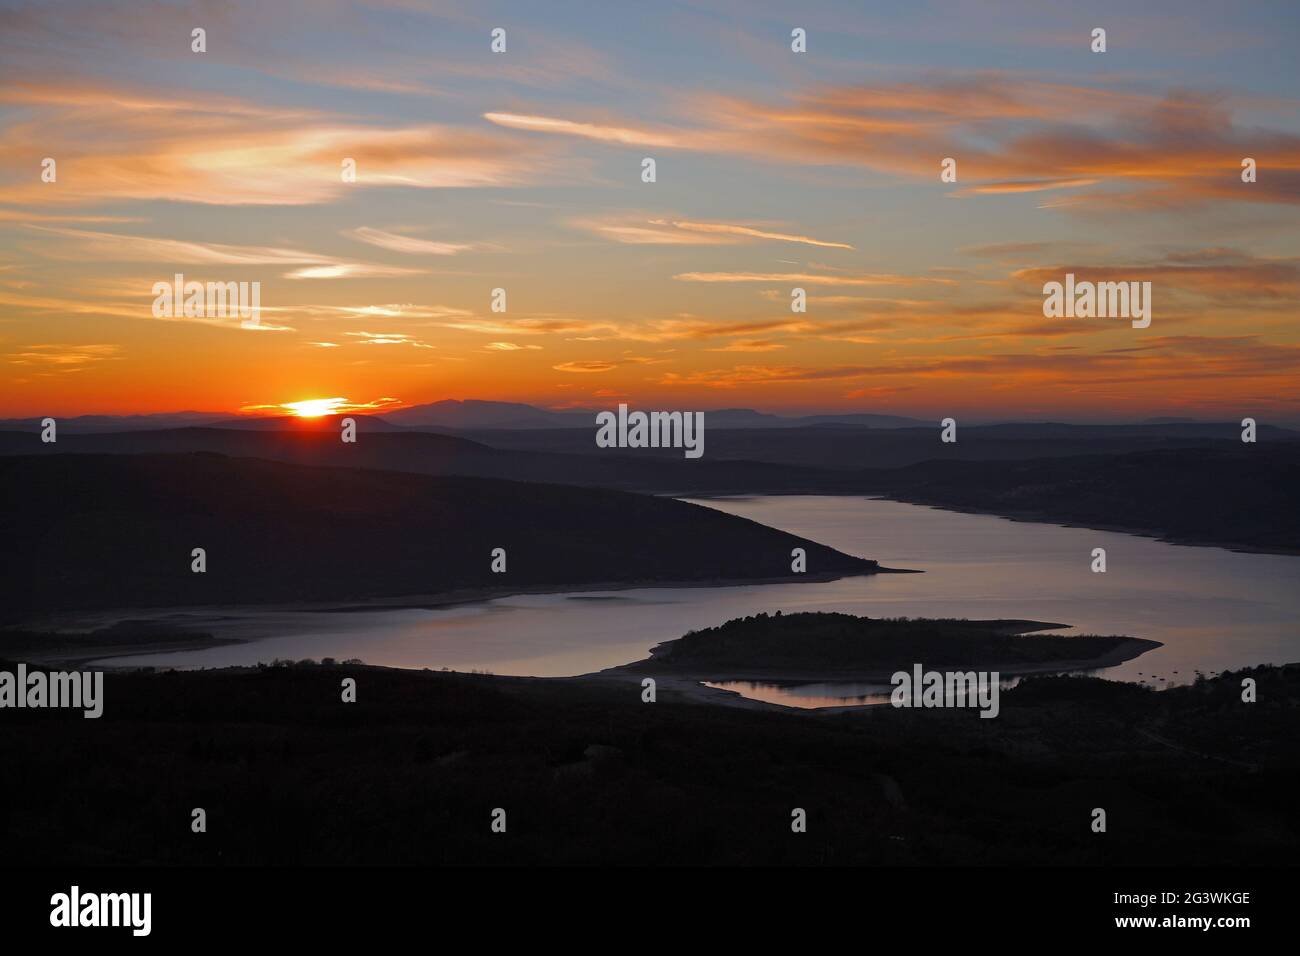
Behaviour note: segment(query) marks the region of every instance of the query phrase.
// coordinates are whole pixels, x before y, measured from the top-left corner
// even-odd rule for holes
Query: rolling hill
[[[790,574],[791,548],[806,548],[809,578],[875,573],[878,564],[761,525],[678,500],[604,490],[460,477],[440,477],[359,469],[319,468],[206,454],[94,456],[64,455],[0,457],[0,499],[16,504],[0,514],[0,530],[6,542],[0,576],[0,606],[9,622],[42,612],[84,609],[290,602],[346,602],[484,590],[511,591],[665,583],[739,583],[803,577]],[[491,558],[494,548],[506,549],[507,573],[492,573]],[[191,571],[193,548],[206,549],[207,572]]]

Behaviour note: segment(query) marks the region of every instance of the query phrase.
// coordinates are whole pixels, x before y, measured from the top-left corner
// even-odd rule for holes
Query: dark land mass
[[[332,415],[306,418],[294,416],[248,416],[224,419],[200,425],[196,423],[192,427],[204,427],[227,430],[274,431],[296,433],[328,433],[337,440],[341,432],[343,418],[350,418],[355,425],[358,433],[389,432],[399,432],[407,430],[378,416],[354,414],[350,415]]]
[[[825,579],[880,571],[876,562],[847,555],[808,540],[687,502],[607,490],[354,469],[313,468],[260,460],[196,455],[49,456],[0,458],[0,533],[6,542],[0,567],[0,607],[9,622],[40,612],[82,609],[327,601],[337,604],[376,598],[482,589],[500,591],[609,585],[754,583],[759,581]],[[791,574],[791,550],[806,549],[808,574]],[[506,549],[506,574],[490,571],[494,548]],[[206,573],[191,571],[193,548],[206,549]]]
[[[146,620],[124,620],[108,626],[86,631],[34,631],[8,627],[0,628],[0,658],[21,658],[27,661],[60,668],[81,667],[102,657],[122,657],[139,654],[197,650],[242,642],[237,638],[217,637],[208,632]]]
[[[86,415],[57,418],[59,433],[121,432],[161,428],[177,428],[212,424],[230,418],[229,412],[178,411],[174,412],[127,415]],[[39,434],[43,429],[43,415],[27,418],[0,419],[0,431],[20,431]]]
[[[452,428],[519,429],[542,428],[593,429],[597,409],[569,409],[558,411],[517,403],[474,400],[445,400],[382,413],[385,419],[405,427],[426,428]],[[923,424],[920,420],[898,416],[863,413],[848,413],[802,416],[777,415],[744,408],[705,410],[706,422],[711,426],[735,428],[760,427],[792,427],[829,422],[873,425],[877,427],[897,427]]]
[[[874,428],[837,422],[796,427],[713,428],[706,412],[703,461],[737,460],[836,471],[895,468],[930,460],[955,461],[1012,461],[1032,458],[1125,453],[1176,448],[1241,447],[1241,426],[1233,423],[1185,423],[1114,425],[1074,425],[1055,423],[1019,423],[996,425],[958,425],[956,443],[941,443],[939,422],[921,427]],[[594,447],[594,425],[585,432],[579,429],[468,429],[450,432],[501,449],[531,452],[555,452],[589,455],[610,453]],[[1257,434],[1259,443],[1300,442],[1300,432],[1261,424]],[[636,452],[644,458],[681,458],[680,449],[641,449]]]
[[[380,416],[350,413],[354,418],[380,422],[380,428],[448,429],[545,428],[593,429],[597,409],[553,410],[520,403],[477,400],[444,400],[383,412]],[[58,419],[59,429],[70,433],[117,431],[213,424],[223,427],[262,427],[261,422],[284,422],[284,416],[258,416],[184,411],[131,415],[85,415]],[[926,425],[919,419],[891,415],[864,413],[836,413],[795,416],[772,414],[744,408],[705,410],[710,427],[744,428],[749,427],[788,427],[832,423],[854,424],[885,428]],[[0,419],[0,430],[41,431],[43,415],[25,418]],[[301,423],[315,420],[297,418]]]
[[[1228,452],[1242,449],[1238,426],[1207,424],[1088,426],[1041,424],[960,427],[957,443],[941,443],[939,427],[881,429],[839,424],[803,427],[706,429],[703,458],[686,459],[681,448],[601,449],[594,444],[595,429],[488,429],[441,433],[398,427],[378,417],[355,415],[358,439],[354,445],[340,442],[340,417],[247,419],[203,427],[163,428],[102,434],[61,433],[57,443],[43,444],[35,431],[0,431],[0,454],[113,453],[170,453],[200,451],[293,462],[591,485],[660,493],[784,493],[801,490],[847,493],[862,491],[864,475],[928,461],[1006,461],[1186,448],[1208,448]],[[1300,433],[1261,425],[1257,447],[1285,446],[1300,451]]]
[[[686,460],[679,448],[673,457],[658,458],[632,451],[599,450],[592,444],[590,455],[503,450],[461,437],[434,433],[391,429],[358,417],[356,443],[342,443],[336,419],[293,422],[282,428],[182,428],[108,434],[62,434],[56,443],[43,444],[35,433],[0,431],[0,455],[115,454],[167,454],[201,452],[302,464],[492,478],[662,493],[731,494],[753,492],[783,493],[812,492],[824,488],[851,490],[855,484],[844,476],[819,469],[743,461]]]
[[[1029,632],[1067,627],[1061,624],[1014,620],[975,621],[960,619],[876,619],[839,613],[811,612],[780,614],[739,618],[657,645],[647,659],[613,670],[620,673],[688,676],[697,680],[830,679],[884,679],[919,662],[927,669],[951,667],[996,670],[1007,676],[1044,670],[1078,670],[1113,665],[1160,646],[1158,642],[1119,636],[1025,636]]]
[[[104,716],[88,721],[79,711],[5,710],[0,724],[8,787],[0,788],[0,838],[8,865],[155,864],[783,864],[1292,865],[1300,848],[1300,666],[1253,669],[1259,702],[1242,703],[1241,672],[1162,692],[1090,678],[1031,678],[1002,694],[999,717],[981,720],[976,709],[863,708],[851,713],[813,715],[707,706],[662,687],[657,703],[643,703],[638,683],[592,679],[542,680],[380,669],[351,665],[302,665],[195,672],[109,672],[104,679]],[[490,832],[492,809],[507,810],[507,833]],[[807,810],[807,833],[791,833],[791,810]],[[191,810],[206,809],[207,833],[191,833]],[[357,680],[357,703],[341,703],[341,681]],[[1090,830],[1095,807],[1107,810],[1107,832]]]
[[[515,402],[452,399],[382,411],[376,414],[343,413],[378,423],[377,428],[394,429],[485,431],[567,430],[571,432],[593,431],[595,417],[601,409],[551,409]],[[1090,437],[1185,438],[1193,436],[1227,438],[1239,427],[1236,423],[1216,423],[1185,417],[1160,416],[1127,423],[1085,424],[1032,421],[997,423],[964,423],[963,428],[988,429],[990,436],[1010,437],[1027,436],[1085,439]],[[863,412],[836,412],[809,414],[779,414],[744,408],[702,409],[710,431],[741,429],[799,429],[814,426],[843,426],[872,429],[918,429],[928,434],[937,428],[937,421],[897,415]],[[181,411],[125,415],[99,414],[57,418],[60,431],[79,432],[127,431],[210,424],[225,427],[280,427],[284,421],[307,423],[321,420],[282,416],[234,415],[228,412]],[[0,420],[0,430],[40,432],[43,415]],[[1294,428],[1261,425],[1261,435],[1300,437]],[[553,436],[533,446],[557,450]],[[577,447],[585,443],[580,433],[567,436]],[[503,444],[524,439],[502,435]],[[760,449],[769,443],[764,439],[755,443]]]
[[[876,471],[862,478],[876,493],[898,500],[1012,517],[1142,533],[1177,542],[1293,554],[1300,553],[1300,445],[1287,443],[1226,448],[1174,449],[1109,456],[1089,456],[1009,462],[927,462],[899,469]]]
[[[303,464],[528,481],[674,495],[795,494],[874,495],[956,509],[1148,534],[1174,541],[1285,553],[1300,553],[1300,441],[1264,439],[1249,445],[1235,439],[1188,438],[1196,447],[1162,447],[1116,454],[1082,454],[1083,449],[1131,439],[1069,439],[1073,452],[1059,457],[1041,457],[1052,445],[1050,438],[1014,437],[1017,457],[981,461],[942,456],[986,452],[968,428],[953,445],[942,445],[935,431],[912,437],[909,455],[929,457],[900,467],[830,468],[716,457],[708,434],[704,459],[686,460],[680,452],[592,450],[585,454],[502,449],[455,436],[409,431],[365,431],[370,426],[358,419],[359,438],[354,445],[340,442],[337,423],[318,421],[281,430],[193,428],[99,435],[69,435],[45,446],[31,433],[0,432],[0,455],[31,455],[205,452]],[[845,462],[881,436],[908,436],[909,429],[846,431],[842,429],[778,429],[771,433],[778,449],[784,435],[805,442],[810,432],[827,431],[836,440],[820,450]],[[1063,429],[1117,428],[1121,426],[1050,426]],[[1160,426],[1164,428],[1215,429],[1227,426]],[[1026,429],[1018,426],[989,426],[990,431]]]
[[[381,413],[384,419],[407,428],[462,429],[546,429],[593,430],[597,409],[572,409],[556,411],[515,403],[468,400],[448,400]],[[847,413],[793,416],[766,413],[747,408],[703,409],[708,428],[790,428],[831,423],[889,428],[926,425],[922,420],[900,416],[863,413]]]

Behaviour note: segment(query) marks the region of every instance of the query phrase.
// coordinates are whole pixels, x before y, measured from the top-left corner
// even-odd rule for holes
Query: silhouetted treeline
[[[86,721],[79,712],[7,711],[0,723],[0,747],[10,785],[0,789],[0,836],[9,865],[126,864],[436,863],[847,864],[1292,864],[1300,850],[1300,749],[1300,667],[1254,669],[1259,702],[1241,702],[1241,673],[1162,692],[1086,678],[1035,678],[1003,693],[1000,716],[989,721],[973,710],[872,708],[831,718],[685,704],[664,687],[656,704],[642,703],[639,684],[505,678],[301,664],[244,671],[108,674],[103,717]],[[791,810],[807,810],[807,833],[791,833]],[[340,702],[344,677],[357,680],[357,703]],[[1092,809],[1107,810],[1107,833],[1091,832]],[[206,810],[207,833],[191,833],[191,810]],[[491,811],[507,811],[507,833],[490,832]]]

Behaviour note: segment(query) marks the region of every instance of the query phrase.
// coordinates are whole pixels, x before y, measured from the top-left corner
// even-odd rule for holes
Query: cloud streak
[[[214,205],[296,205],[329,202],[356,188],[397,187],[428,189],[515,186],[532,181],[548,167],[541,147],[489,130],[432,124],[370,125],[312,110],[273,110],[229,97],[159,94],[66,85],[48,88],[29,86],[7,94],[25,106],[38,107],[32,120],[6,128],[0,161],[27,164],[33,155],[58,157],[58,189],[30,178],[0,185],[0,202],[27,205],[163,200]],[[355,182],[344,181],[344,159],[355,162]]]
[[[472,243],[454,243],[429,240],[384,231],[368,227],[359,227],[343,233],[359,241],[387,250],[412,255],[450,256],[475,248]]]
[[[847,243],[824,240],[801,234],[783,232],[747,224],[696,221],[681,219],[656,218],[656,219],[625,221],[577,220],[573,224],[624,244],[679,245],[720,245],[764,241],[773,241],[833,249],[852,250],[853,246]]]

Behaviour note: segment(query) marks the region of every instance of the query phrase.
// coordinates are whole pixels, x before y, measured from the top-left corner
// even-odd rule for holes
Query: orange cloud
[[[793,283],[799,285],[864,286],[889,285],[953,284],[953,280],[947,279],[881,274],[855,276],[849,275],[823,275],[808,273],[780,273],[720,272],[712,273],[690,272],[677,274],[673,278],[682,281],[710,283],[749,283],[754,282]]]
[[[515,138],[478,130],[428,124],[392,127],[365,125],[312,111],[268,109],[229,97],[137,93],[98,86],[25,87],[6,95],[38,110],[26,124],[9,126],[0,149],[0,161],[15,167],[32,163],[33,155],[57,160],[58,182],[43,184],[35,174],[0,186],[0,202],[19,204],[81,203],[159,199],[209,204],[262,204],[291,205],[326,202],[358,187],[456,188],[517,185],[533,180],[544,164],[542,153]],[[343,181],[343,160],[355,160],[355,182]]]
[[[688,245],[718,245],[767,240],[849,250],[854,248],[849,244],[818,239],[804,235],[781,232],[748,225],[658,218],[632,221],[574,220],[571,224],[625,244]]]
[[[408,345],[418,348],[432,349],[434,346],[415,339],[406,334],[393,332],[374,333],[365,331],[355,331],[344,333],[348,336],[361,339],[361,344],[370,345]]]
[[[1072,273],[1080,280],[1099,281],[1153,281],[1153,293],[1171,289],[1189,292],[1219,302],[1230,303],[1271,301],[1284,308],[1292,308],[1300,293],[1300,258],[1264,258],[1229,249],[1209,249],[1174,254],[1150,263],[1108,265],[1064,265],[1022,269],[1013,273],[1011,278],[1036,286]]]
[[[1031,382],[1052,383],[1053,387],[1078,389],[1114,385],[1148,387],[1157,392],[1173,381],[1192,387],[1199,383],[1252,378],[1256,386],[1288,389],[1291,393],[1295,370],[1300,366],[1300,346],[1264,343],[1258,337],[1166,336],[1099,353],[1054,351],[908,358],[884,364],[828,367],[743,365],[730,368],[666,374],[658,381],[665,386],[690,386],[724,390],[748,386],[882,378],[966,381],[972,387],[979,378],[996,379],[1001,387],[1025,387]]]
[[[148,262],[166,268],[178,264],[245,266],[299,265],[285,274],[285,278],[300,279],[377,277],[421,274],[422,270],[377,264],[350,262],[300,250],[280,247],[262,247],[200,242],[73,229],[65,227],[27,225],[28,229],[63,237],[71,241],[58,246],[39,250],[55,257],[85,260]]]
[[[611,371],[618,367],[616,363],[597,361],[578,361],[574,362],[564,362],[551,367],[557,371],[572,373],[599,373]]]
[[[27,229],[60,236],[73,241],[59,247],[60,256],[66,250],[80,259],[96,260],[146,262],[166,265],[175,263],[194,264],[216,264],[240,266],[273,265],[328,264],[333,262],[332,258],[290,248],[249,246],[198,242],[47,226],[28,225]]]
[[[57,344],[37,344],[27,346],[26,350],[9,356],[8,361],[12,364],[42,367],[63,372],[80,372],[85,366],[117,357],[121,350],[120,346],[113,344],[66,345]]]
[[[773,104],[731,97],[713,97],[702,105],[715,133],[700,144],[761,159],[865,167],[888,173],[937,180],[941,158],[956,158],[962,195],[990,195],[1127,183],[1141,194],[1155,193],[1169,206],[1214,200],[1300,203],[1300,136],[1273,130],[1243,129],[1232,118],[1234,102],[1218,96],[1177,91],[1161,97],[1096,87],[1038,82],[996,72],[894,85],[823,87],[795,96],[791,102]],[[1256,158],[1262,169],[1257,183],[1240,182],[1241,159]],[[1107,201],[1107,192],[1094,190],[1077,201],[1078,205]]]
[[[1098,184],[1099,179],[1059,179],[1055,180],[1042,180],[988,183],[949,193],[954,196],[1014,194],[1063,189],[1074,189]]]
[[[765,352],[778,350],[786,348],[786,345],[770,340],[738,340],[725,346],[706,350],[712,352]]]

